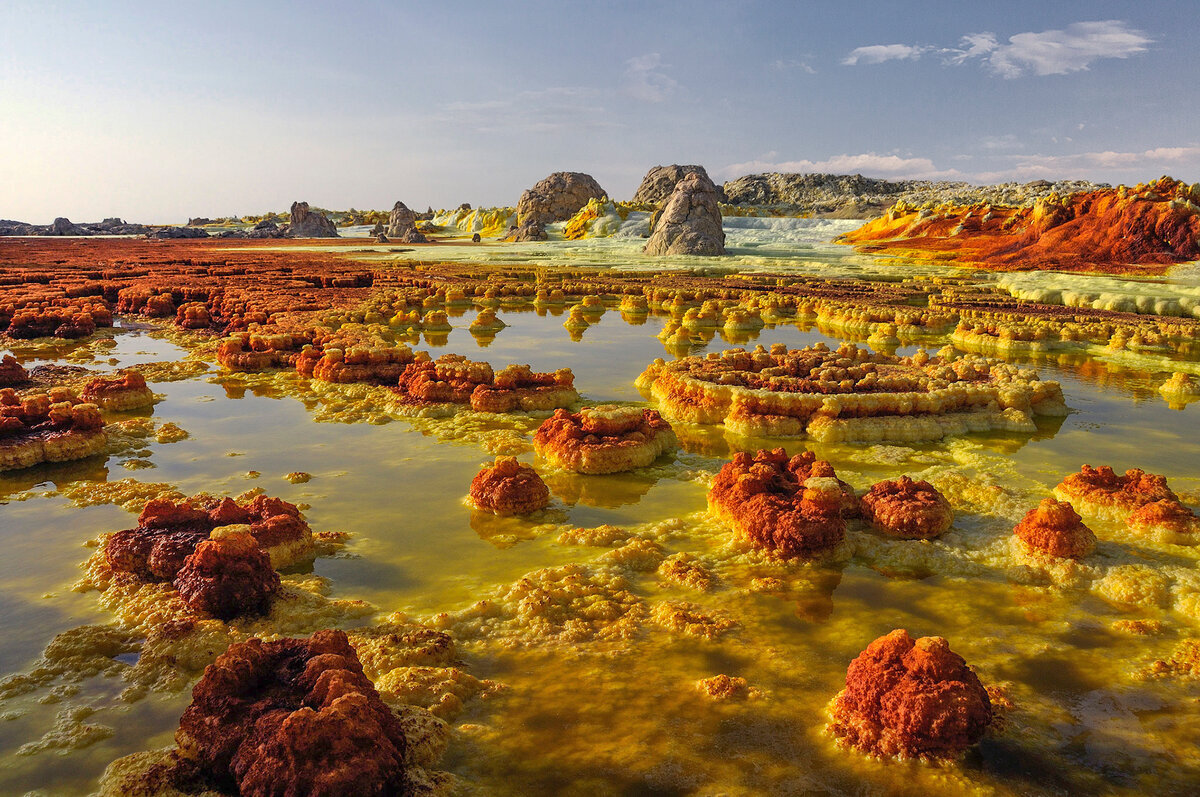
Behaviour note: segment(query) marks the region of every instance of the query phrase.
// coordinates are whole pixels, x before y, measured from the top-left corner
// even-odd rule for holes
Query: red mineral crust
[[[1079,514],[1075,512],[1070,503],[1057,501],[1051,497],[1041,500],[1038,506],[1028,512],[1022,520],[1014,529],[1014,534],[1033,550],[1055,557],[1080,559],[1092,552],[1096,544],[1096,538],[1092,530],[1082,523]]]
[[[498,456],[492,467],[485,467],[474,477],[470,489],[470,498],[478,508],[500,515],[514,515],[527,514],[543,508],[549,504],[549,490],[541,478],[533,468],[520,464],[514,457]]]
[[[343,631],[324,630],[307,639],[283,639],[266,643],[256,638],[232,645],[217,658],[194,688],[192,702],[182,715],[176,737],[179,749],[174,781],[187,792],[211,788],[248,797],[363,795],[398,797],[406,792],[404,777],[407,745],[399,720],[382,701]]]
[[[118,377],[108,378],[101,377],[88,382],[81,393],[81,397],[84,401],[93,403],[102,409],[113,411],[123,411],[148,406],[153,403],[154,397],[143,376],[135,370],[125,370]]]
[[[1094,468],[1089,465],[1083,465],[1080,472],[1066,477],[1055,489],[1056,495],[1089,513],[1096,514],[1111,520],[1120,520],[1139,507],[1152,502],[1163,500],[1178,501],[1177,495],[1168,488],[1165,476],[1146,473],[1139,469],[1130,469],[1122,476],[1117,476],[1111,467],[1105,466]]]
[[[563,470],[591,474],[608,474],[649,466],[662,454],[677,448],[677,440],[671,427],[656,410],[603,405],[584,409],[576,414],[560,408],[538,428],[534,435],[534,446],[539,456]]]
[[[183,599],[192,609],[205,612],[221,620],[229,620],[241,614],[263,614],[269,609],[271,597],[278,591],[280,584],[279,574],[271,567],[270,559],[249,533],[235,532],[218,538],[201,541],[186,559],[176,575],[173,583]]]
[[[313,548],[311,531],[295,506],[281,500],[260,495],[246,505],[240,505],[231,499],[201,503],[186,501],[178,503],[163,499],[149,501],[138,518],[138,527],[113,533],[105,542],[104,555],[112,570],[130,573],[149,581],[174,580],[187,559],[217,526],[247,525],[250,534],[275,567],[284,567],[311,555]]]
[[[25,468],[44,462],[61,462],[84,458],[103,452],[108,444],[103,422],[96,405],[81,402],[68,389],[57,387],[51,389],[49,394],[37,393],[19,397],[12,388],[0,388],[0,471]]]
[[[906,475],[898,479],[880,482],[873,485],[862,499],[862,515],[873,528],[890,536],[906,539],[929,539],[936,538],[949,529],[953,522],[953,511],[948,501],[939,491],[926,481],[915,481]]]
[[[873,641],[847,668],[846,687],[831,703],[832,722],[827,729],[843,743],[872,756],[941,759],[953,758],[980,740],[993,721],[993,711],[989,696],[976,675],[941,637],[921,637],[914,641],[904,629],[898,629]]]
[[[869,251],[887,250],[929,253],[949,252],[962,262],[999,270],[1052,269],[1056,270],[1162,274],[1168,265],[1200,259],[1200,198],[1193,187],[1167,177],[1132,188],[1101,189],[1065,197],[1050,196],[1024,208],[978,205],[919,209],[897,204],[887,214],[838,239]]]
[[[1200,541],[1200,519],[1193,511],[1176,500],[1164,499],[1142,505],[1129,516],[1128,523],[1131,530],[1142,535],[1177,544],[1195,544]]]
[[[758,548],[776,553],[784,557],[813,556],[836,546],[845,539],[845,524],[842,515],[848,510],[846,488],[834,476],[832,467],[825,461],[812,461],[811,454],[788,458],[785,451],[781,449],[760,450],[752,457],[746,453],[739,453],[718,472],[708,495],[709,503],[715,513]]]
[[[0,362],[0,387],[7,387],[21,384],[28,380],[28,373],[24,367],[11,355],[4,355]]]
[[[573,375],[570,369],[560,369],[552,373],[534,373],[528,365],[511,365],[495,373],[489,363],[469,360],[461,355],[446,354],[433,361],[419,360],[406,367],[399,378],[396,390],[406,402],[417,405],[442,403],[469,404],[475,411],[500,413],[518,410],[548,410],[568,406],[579,399],[573,385]]]

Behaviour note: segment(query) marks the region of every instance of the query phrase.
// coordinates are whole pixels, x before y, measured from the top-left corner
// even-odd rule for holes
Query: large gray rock
[[[334,238],[339,237],[335,224],[331,220],[319,213],[310,211],[308,202],[293,202],[290,211],[290,219],[286,235],[290,238]]]
[[[643,251],[652,255],[682,254],[699,255],[725,255],[725,235],[722,228],[722,217],[718,205],[717,190],[709,178],[693,171],[678,183],[656,220],[654,230]]]
[[[675,187],[688,173],[699,173],[706,179],[710,178],[703,166],[695,165],[680,165],[674,164],[667,166],[655,166],[648,171],[633,198],[633,203],[640,203],[661,204],[669,198]],[[720,187],[716,187],[719,202],[725,202],[725,193]]]
[[[426,237],[416,229],[417,214],[410,209],[402,201],[397,201],[390,213],[387,227],[384,233],[387,238],[400,240],[407,243],[427,243]]]
[[[518,222],[522,226],[527,222],[534,222],[541,225],[568,220],[592,198],[602,198],[608,195],[590,175],[574,172],[558,172],[550,175],[523,193],[517,206]]]
[[[508,233],[502,240],[512,242],[543,241],[548,240],[548,236],[542,223],[531,220],[527,220],[522,222],[519,226],[510,228]]]
[[[79,226],[74,224],[64,217],[58,217],[53,222],[45,234],[53,236],[65,236],[90,235],[91,232]]]
[[[146,238],[153,239],[183,239],[206,238],[210,237],[209,233],[205,230],[198,227],[180,226],[175,226],[151,230],[150,232],[146,233]]]

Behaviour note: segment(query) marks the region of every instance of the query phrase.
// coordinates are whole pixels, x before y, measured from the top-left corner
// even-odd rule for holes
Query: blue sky
[[[386,208],[399,198],[414,207],[513,204],[522,190],[554,170],[590,172],[615,198],[629,198],[648,167],[662,163],[703,163],[717,180],[766,170],[856,172],[878,177],[925,177],[985,182],[1065,177],[1132,183],[1165,174],[1200,181],[1200,90],[1195,77],[1200,18],[1196,2],[773,2],[403,3],[40,3],[6,0],[0,16],[0,217],[45,223],[60,214],[82,221],[115,215],[150,223],[284,208],[297,198],[325,207]]]

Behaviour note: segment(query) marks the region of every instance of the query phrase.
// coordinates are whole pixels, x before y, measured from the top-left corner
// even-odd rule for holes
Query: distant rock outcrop
[[[91,232],[79,226],[74,224],[64,217],[59,217],[54,220],[49,229],[45,234],[55,236],[67,236],[90,235]]]
[[[1018,207],[1031,205],[1038,200],[1051,195],[1065,196],[1106,187],[1082,181],[1063,181],[1052,183],[1042,180],[1024,184],[1012,183],[978,186],[963,182],[916,180],[892,181],[865,177],[861,175],[766,173],[746,175],[725,183],[724,188],[728,205],[770,208],[782,211],[786,214],[812,214],[828,218],[870,218],[880,215],[896,202],[903,201],[910,204],[947,203],[965,205],[980,203]]]
[[[710,179],[704,167],[697,165],[673,165],[666,166],[655,166],[648,171],[633,198],[632,203],[661,204],[669,198],[678,182],[691,173],[699,173],[706,179]],[[716,187],[718,202],[726,202],[726,197],[722,188]]]
[[[517,207],[518,222],[523,227],[527,221],[543,225],[569,219],[592,198],[600,198],[608,195],[590,175],[574,172],[558,172],[550,175],[523,193]]]
[[[1130,188],[1122,186],[1060,196],[1052,194],[1020,207],[979,203],[920,205],[899,201],[882,217],[836,239],[873,252],[883,250],[953,259],[962,264],[1006,271],[1040,269],[1127,274],[1162,274],[1170,264],[1200,259],[1200,184],[1189,185],[1168,177]]]
[[[183,226],[174,226],[155,229],[145,234],[148,239],[183,239],[206,238],[210,237],[209,233],[205,230],[199,227]]]
[[[725,235],[722,228],[722,217],[718,204],[716,188],[708,177],[693,171],[677,184],[658,217],[652,234],[643,251],[652,255],[682,254],[703,255],[725,255]]]
[[[511,228],[503,240],[510,242],[545,241],[548,237],[543,225],[539,222],[531,220],[527,220],[522,222],[519,226]]]
[[[384,233],[388,239],[393,239],[409,243],[427,243],[427,238],[416,229],[417,214],[410,209],[401,201],[397,201],[389,215],[388,224]]]
[[[293,202],[290,211],[290,219],[286,234],[290,238],[334,238],[339,237],[335,224],[331,220],[319,213],[310,211],[308,202]]]

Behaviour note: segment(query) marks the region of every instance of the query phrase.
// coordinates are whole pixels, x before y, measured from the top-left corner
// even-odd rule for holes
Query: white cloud
[[[847,57],[840,62],[845,65],[872,64],[877,64],[892,60],[916,60],[930,48],[900,44],[891,44],[887,45],[875,45],[859,47],[851,51]]]
[[[1179,147],[1160,147],[1136,152],[1107,150],[1077,153],[1066,155],[1044,155],[1012,156],[1014,165],[1009,169],[982,173],[974,176],[979,180],[984,181],[1043,178],[1085,178],[1099,170],[1137,172],[1140,180],[1153,176],[1161,169],[1188,167],[1195,169],[1200,163],[1200,146],[1183,146]]]
[[[728,165],[717,172],[729,180],[746,174],[769,172],[800,173],[827,173],[840,174],[861,173],[867,176],[878,177],[921,179],[959,179],[963,175],[956,169],[939,170],[929,158],[903,157],[893,154],[862,153],[836,155],[820,161],[802,160],[775,162],[760,159]]]
[[[809,62],[809,56],[802,59],[777,59],[770,64],[771,69],[781,72],[793,70],[798,70],[808,74],[817,74],[817,70],[812,67]]]
[[[662,70],[670,65],[663,65],[660,53],[650,53],[645,55],[634,57],[627,60],[623,80],[625,92],[638,99],[648,102],[663,102],[677,86],[677,82]]]
[[[1065,29],[1017,33],[1004,43],[992,32],[971,33],[963,36],[957,49],[900,44],[875,45],[856,48],[841,62],[847,65],[876,64],[892,60],[917,60],[927,53],[936,51],[946,65],[959,65],[975,59],[994,74],[1007,78],[1014,78],[1030,74],[1043,76],[1065,74],[1086,70],[1095,61],[1108,58],[1123,59],[1146,51],[1153,40],[1144,33],[1119,20],[1104,20],[1069,24]]]
[[[1050,30],[1039,33],[1022,33],[1012,36],[1007,44],[995,46],[989,50],[965,56],[986,55],[985,62],[993,72],[1009,79],[1026,74],[1049,75],[1066,74],[1087,69],[1093,61],[1108,58],[1125,58],[1145,51],[1152,40],[1140,31],[1130,28],[1122,20],[1073,23],[1062,30]]]

